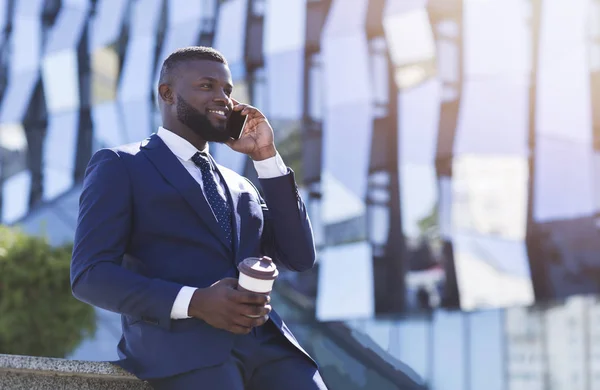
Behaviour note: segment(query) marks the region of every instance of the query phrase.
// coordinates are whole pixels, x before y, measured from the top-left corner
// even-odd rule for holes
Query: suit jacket
[[[198,319],[171,320],[170,315],[175,298],[183,286],[204,288],[225,277],[237,277],[237,264],[246,257],[270,255],[278,265],[298,272],[310,269],[316,260],[311,226],[305,207],[299,195],[292,170],[282,177],[260,180],[266,203],[251,182],[227,168],[216,165],[227,190],[233,213],[233,248],[229,245],[210,208],[200,187],[159,137],[155,133],[144,142],[96,152],[91,159],[85,174],[71,267],[71,283],[74,296],[80,300],[101,308],[122,314],[122,337],[118,346],[120,360],[115,362],[142,379],[162,378],[200,368],[219,364],[227,359],[237,336],[224,330],[217,329]],[[290,342],[305,353],[274,309],[269,317]]]

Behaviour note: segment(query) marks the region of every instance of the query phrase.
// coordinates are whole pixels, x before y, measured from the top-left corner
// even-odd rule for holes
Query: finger
[[[267,321],[268,320],[268,316],[266,315],[258,318],[254,319],[253,323],[253,327],[256,327],[264,325]]]
[[[238,283],[238,279],[234,278],[225,278],[215,283],[223,284],[227,286],[234,287],[234,288],[237,287]]]
[[[234,105],[237,105],[241,103],[234,98],[232,96],[230,99]]]
[[[235,111],[239,111],[244,110],[249,106],[246,104],[241,103],[234,106],[233,109]],[[245,115],[247,114],[242,114]]]
[[[234,325],[246,328],[251,328],[253,327],[255,322],[255,318],[248,317],[243,315],[237,315],[233,317],[233,323]]]
[[[270,300],[269,296],[265,294],[261,294],[249,292],[240,291],[236,291],[233,297],[232,297],[236,302],[246,304],[262,306],[265,306]]]
[[[268,120],[265,117],[261,116],[257,117],[255,117],[248,120],[247,123],[246,127],[251,128],[256,128],[259,124],[263,122],[267,122],[268,124]]]
[[[257,317],[261,317],[267,315],[271,312],[272,309],[270,305],[261,306],[242,304],[239,309],[241,314],[245,316],[257,318]]]
[[[264,117],[264,116],[260,110],[259,110],[255,107],[248,105],[246,105],[246,106],[242,112],[241,114],[244,115],[248,115],[251,117]]]

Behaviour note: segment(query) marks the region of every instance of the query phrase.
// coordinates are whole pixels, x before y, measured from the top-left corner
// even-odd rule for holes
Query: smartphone
[[[232,111],[228,119],[226,127],[228,133],[230,137],[236,140],[240,138],[246,122],[247,116],[241,114],[241,111]]]

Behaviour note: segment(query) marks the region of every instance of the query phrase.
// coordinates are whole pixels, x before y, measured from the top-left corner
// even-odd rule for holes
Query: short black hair
[[[160,74],[159,84],[166,82],[172,70],[178,65],[188,61],[201,60],[205,60],[217,62],[228,65],[224,56],[218,51],[212,47],[200,46],[190,46],[188,47],[180,48],[171,53],[163,62]]]

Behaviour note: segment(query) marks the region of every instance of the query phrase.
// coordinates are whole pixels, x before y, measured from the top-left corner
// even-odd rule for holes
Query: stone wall
[[[0,354],[0,390],[15,390],[137,390],[150,390],[151,388],[148,384],[136,378],[118,367],[106,362],[92,362],[36,357],[32,357]]]

